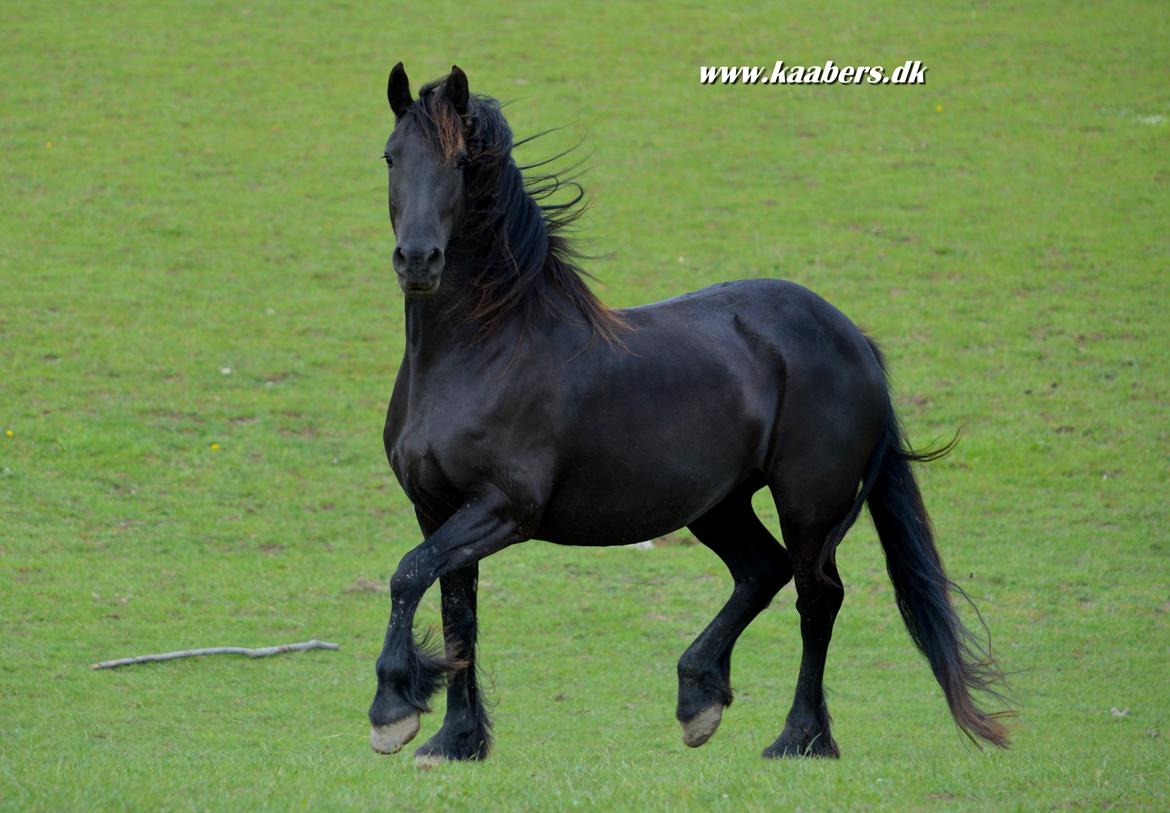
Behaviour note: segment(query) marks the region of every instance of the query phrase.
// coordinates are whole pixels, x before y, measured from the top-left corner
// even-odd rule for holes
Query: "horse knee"
[[[434,580],[422,558],[415,549],[409,552],[404,556],[390,581],[390,589],[392,597],[400,597],[412,595],[422,595]]]

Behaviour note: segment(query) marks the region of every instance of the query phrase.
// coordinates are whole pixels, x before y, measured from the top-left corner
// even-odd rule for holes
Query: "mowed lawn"
[[[1170,807],[1170,89],[1170,16],[1161,2],[993,4],[610,4],[571,9],[562,4],[155,3],[7,3],[0,41],[0,807],[15,810],[504,810],[1165,809]],[[717,610],[731,584],[719,561],[682,532],[652,550],[574,550],[533,543],[507,550],[481,568],[481,654],[495,703],[496,751],[487,763],[416,770],[409,752],[385,758],[368,749],[366,720],[394,565],[420,536],[381,450],[381,422],[403,346],[402,301],[392,273],[381,148],[392,121],[383,96],[387,70],[402,58],[416,85],[460,64],[475,90],[503,98],[517,134],[566,126],[523,149],[532,160],[585,139],[592,210],[580,223],[581,245],[610,305],[635,305],[731,278],[792,278],[829,298],[884,343],[906,425],[919,445],[963,429],[958,451],[921,474],[949,571],[983,610],[1019,710],[1010,752],[976,751],[951,724],[939,691],[901,626],[869,519],[860,520],[838,555],[847,593],[826,672],[842,760],[765,762],[757,756],[783,727],[800,656],[792,587],[742,637],[733,667],[737,698],[715,739],[696,752],[682,746],[673,716],[676,659]],[[928,64],[925,87],[701,87],[699,65],[773,63]],[[194,646],[275,644],[317,637],[343,648],[267,659],[199,659],[93,673],[93,660]],[[438,626],[437,595],[428,595],[419,622]]]

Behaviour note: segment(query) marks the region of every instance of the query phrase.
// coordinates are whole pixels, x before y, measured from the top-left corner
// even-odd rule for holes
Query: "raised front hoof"
[[[414,753],[416,765],[421,768],[430,768],[449,761],[480,761],[487,758],[489,751],[489,743],[482,731],[466,735],[453,735],[441,728],[437,733],[418,749]]]
[[[420,716],[418,712],[414,712],[400,719],[384,725],[371,725],[370,744],[373,750],[379,753],[388,754],[396,753],[416,736],[420,728]]]
[[[761,754],[765,758],[839,758],[840,754],[839,748],[828,731],[797,731],[786,729],[778,739]]]
[[[692,748],[700,747],[707,742],[719,727],[723,710],[723,706],[720,702],[704,709],[688,720],[680,722],[683,730],[682,738],[685,745]]]

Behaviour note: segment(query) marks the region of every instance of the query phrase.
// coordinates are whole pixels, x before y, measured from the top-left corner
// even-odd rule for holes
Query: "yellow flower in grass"
[[[219,451],[221,447],[220,448],[220,444],[214,442],[210,444],[210,450],[213,451]]]
[[[14,431],[10,429],[9,429],[5,431],[5,436],[9,438],[13,438],[14,436]]]

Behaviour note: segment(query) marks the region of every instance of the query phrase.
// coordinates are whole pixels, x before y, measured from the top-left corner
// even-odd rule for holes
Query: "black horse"
[[[580,207],[541,202],[562,183],[556,174],[529,173],[512,160],[513,137],[495,99],[470,94],[466,75],[457,67],[413,98],[401,62],[390,73],[387,96],[397,121],[384,149],[389,171],[389,211],[397,241],[392,262],[405,297],[407,346],[386,417],[384,443],[389,462],[415,510],[425,540],[405,555],[391,580],[391,610],[370,713],[372,748],[392,754],[415,736],[431,695],[447,680],[447,710],[441,729],[415,754],[420,760],[483,759],[489,751],[489,725],[475,677],[477,562],[510,545],[533,539],[568,545],[623,545],[686,528],[725,562],[735,582],[731,597],[680,659],[677,716],[687,745],[700,746],[714,733],[731,698],[731,651],[741,632],[791,578],[796,582],[803,653],[793,704],[781,733],[764,756],[838,756],[822,687],[827,648],[844,592],[834,562],[837,545],[867,503],[883,547],[901,615],[939,682],[956,722],[969,736],[1006,747],[1006,728],[972,701],[971,690],[988,689],[1000,674],[959,620],[910,463],[938,455],[910,452],[891,403],[882,357],[875,344],[838,310],[802,286],[778,280],[732,281],[650,306],[607,310],[585,285],[562,232]],[[441,583],[444,654],[415,642],[412,627],[419,600],[436,579]],[[783,547],[752,512],[752,494],[768,486],[778,507]]]

